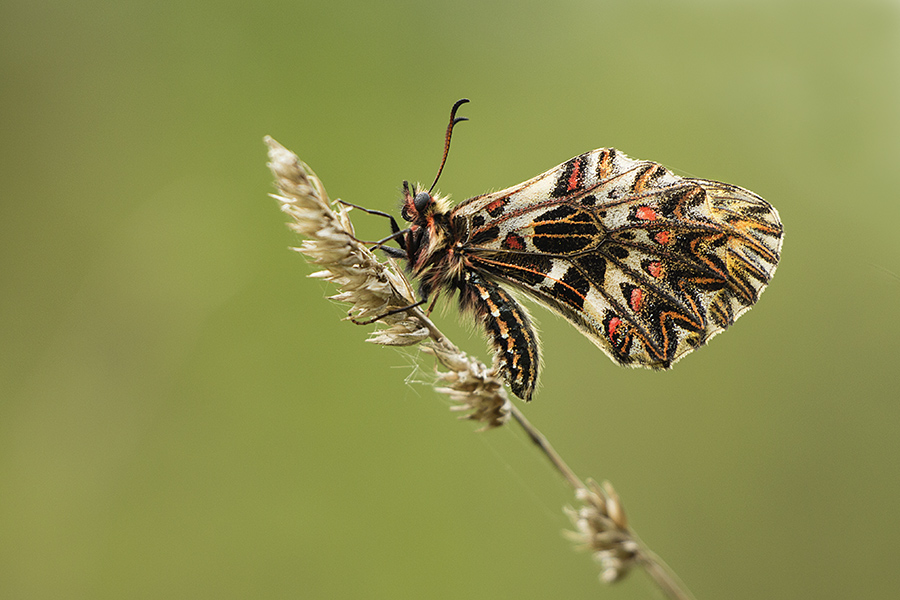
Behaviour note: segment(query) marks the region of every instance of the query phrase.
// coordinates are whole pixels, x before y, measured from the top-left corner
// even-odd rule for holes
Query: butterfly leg
[[[412,309],[422,305],[427,302],[427,298],[423,298],[423,299],[412,304],[390,310],[384,313],[372,318],[364,320],[358,320],[350,316],[350,321],[358,325],[368,325],[378,321],[386,317]]]
[[[392,232],[390,236],[376,242],[366,242],[359,240],[355,240],[363,243],[374,244],[373,249],[384,249],[388,254],[393,256],[392,252],[387,252],[386,247],[382,245],[391,240],[396,240],[404,252],[399,258],[406,258],[406,249],[404,235],[410,230],[406,229],[401,230],[395,218],[391,215],[385,212],[366,208],[341,200],[337,200],[342,204],[362,211],[372,215],[381,216],[389,219]]]

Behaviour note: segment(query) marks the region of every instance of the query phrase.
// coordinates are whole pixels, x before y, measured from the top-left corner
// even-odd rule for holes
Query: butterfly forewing
[[[718,182],[678,177],[657,163],[634,160],[613,149],[598,149],[574,158],[520,185],[465,201],[452,211],[452,219],[466,219],[466,240],[459,240],[459,251],[468,266],[500,281],[512,284],[570,320],[610,357],[622,364],[664,369],[727,327],[755,302],[773,274],[780,254],[782,227],[775,209],[750,191]]]

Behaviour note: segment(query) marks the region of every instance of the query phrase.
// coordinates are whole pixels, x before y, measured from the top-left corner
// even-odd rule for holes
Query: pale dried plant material
[[[635,565],[640,549],[628,527],[626,516],[618,496],[609,482],[604,482],[602,487],[593,481],[589,480],[586,487],[576,491],[576,498],[583,503],[579,509],[567,508],[566,511],[577,531],[566,532],[567,536],[582,549],[593,551],[596,560],[601,566],[601,578],[608,583],[621,579]]]
[[[356,240],[348,214],[351,208],[339,203],[331,203],[322,183],[312,170],[294,154],[267,136],[265,141],[269,148],[269,164],[279,193],[271,196],[281,204],[282,211],[291,217],[290,228],[306,238],[297,250],[322,269],[310,276],[331,282],[340,288],[340,292],[330,298],[351,305],[350,314],[355,320],[363,321],[415,304],[415,295],[408,281],[392,262],[382,263],[365,245]],[[374,332],[368,341],[386,346],[406,346],[426,341],[423,347],[450,371],[436,374],[441,384],[438,390],[449,395],[456,404],[453,410],[466,411],[464,417],[480,422],[487,428],[499,426],[508,421],[510,403],[495,370],[469,357],[446,338],[417,306],[382,318],[376,321],[383,327]]]
[[[504,424],[509,418],[512,406],[505,392],[503,385],[494,372],[478,361],[468,358],[463,354],[453,350],[451,346],[429,342],[424,347],[425,351],[433,355],[445,366],[452,370],[438,374],[438,382],[446,384],[435,387],[436,391],[448,394],[451,400],[456,403],[450,410],[468,413],[462,417],[485,424],[483,428],[493,428]]]
[[[436,390],[449,396],[453,403],[452,410],[466,413],[461,418],[474,420],[488,429],[500,426],[512,419],[517,422],[573,488],[582,507],[567,511],[577,531],[566,533],[581,547],[593,551],[602,568],[601,579],[609,583],[618,580],[634,566],[641,565],[670,599],[685,600],[692,598],[669,569],[642,544],[628,526],[620,500],[608,483],[601,487],[590,480],[586,486],[556,452],[547,440],[509,400],[495,364],[490,368],[462,352],[443,335],[420,308],[414,306],[415,294],[408,280],[391,260],[382,263],[354,234],[348,206],[330,201],[322,183],[309,167],[288,150],[267,136],[265,141],[269,148],[269,162],[279,193],[271,195],[291,218],[290,228],[306,238],[297,250],[322,269],[310,276],[331,282],[341,290],[330,299],[350,304],[349,317],[356,322],[373,320],[381,326],[367,341],[385,346],[406,346],[421,343],[424,351],[432,355],[447,370],[436,374]]]
[[[367,319],[415,302],[405,280],[383,264],[363,245],[355,241],[347,207],[339,205],[337,211],[332,209],[323,185],[310,168],[289,151],[269,138],[265,138],[269,146],[270,165],[280,194],[272,196],[281,203],[282,210],[292,218],[289,227],[306,238],[297,250],[324,269],[310,276],[335,283],[342,291],[331,298],[351,304],[350,312],[358,319]],[[421,341],[429,334],[422,324],[400,312],[382,319],[391,328],[381,333],[386,336],[384,342],[399,345]]]

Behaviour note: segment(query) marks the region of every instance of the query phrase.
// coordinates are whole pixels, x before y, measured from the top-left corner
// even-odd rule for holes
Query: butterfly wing
[[[776,269],[782,241],[782,227],[776,210],[756,194],[738,187],[712,181],[678,177],[657,163],[635,160],[613,149],[598,149],[574,158],[526,182],[502,191],[468,200],[452,211],[455,219],[465,218],[469,234],[461,249],[468,265],[498,280],[511,283],[572,322],[611,358],[622,364],[664,369],[726,328],[755,303]]]

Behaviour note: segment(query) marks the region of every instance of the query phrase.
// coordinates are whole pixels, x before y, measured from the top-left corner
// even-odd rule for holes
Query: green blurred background
[[[732,182],[756,191],[778,207],[786,228],[783,262],[762,301],[731,330],[665,374],[619,369],[565,322],[539,309],[546,363],[542,389],[526,411],[582,476],[612,480],[643,539],[670,564],[700,599],[899,597],[900,262],[898,176],[900,141],[900,4],[750,1],[532,2],[42,2],[7,0],[0,8],[0,353],[0,598],[657,598],[651,583],[639,572],[611,589],[597,582],[597,567],[560,537],[571,492],[513,427],[476,435],[427,384],[434,362],[426,356],[361,343],[370,330],[341,321],[346,308],[323,299],[334,288],[304,277],[314,269],[286,247],[298,244],[274,201],[262,137],[269,133],[315,168],[332,196],[395,212],[402,179],[430,182],[438,165],[447,113],[453,100],[470,97],[440,189],[457,199],[518,183],[586,150],[608,145],[692,175]],[[436,321],[462,347],[487,359],[482,338],[448,309]],[[379,237],[387,223],[357,217],[362,237]]]

